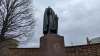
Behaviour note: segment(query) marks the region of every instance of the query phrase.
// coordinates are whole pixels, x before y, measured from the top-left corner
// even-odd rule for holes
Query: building
[[[53,36],[51,35],[46,38],[41,37],[40,43],[41,41],[40,46],[40,48],[9,48],[9,55],[12,56],[42,56],[41,53],[44,53],[49,56],[56,56],[56,54],[60,54],[57,56],[100,56],[100,43],[92,44],[85,45],[71,46],[64,47],[64,43],[62,42],[64,42],[63,38],[64,37],[60,38],[62,36],[58,37],[60,36]],[[63,51],[64,48],[64,53]]]
[[[92,39],[90,41],[91,44],[100,43],[100,37],[96,37]]]

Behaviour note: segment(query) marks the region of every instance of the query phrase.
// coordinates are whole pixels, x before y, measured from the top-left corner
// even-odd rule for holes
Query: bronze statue
[[[43,31],[44,35],[49,34],[47,33],[53,34],[51,33],[56,34],[57,34],[58,28],[58,17],[57,16],[52,9],[52,8],[49,7],[45,9],[44,18],[43,27]]]

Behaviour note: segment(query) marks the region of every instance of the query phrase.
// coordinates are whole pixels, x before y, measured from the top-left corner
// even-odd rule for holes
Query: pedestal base
[[[40,56],[65,56],[64,45],[64,40],[63,36],[60,36],[56,34],[49,34],[40,38]]]

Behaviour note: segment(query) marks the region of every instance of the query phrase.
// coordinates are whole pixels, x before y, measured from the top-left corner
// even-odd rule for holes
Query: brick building
[[[86,45],[75,46],[65,47],[65,52],[66,56],[100,56],[100,43],[96,44]],[[10,48],[10,56],[39,56],[39,52],[40,48]]]
[[[61,35],[60,37],[58,36],[51,35],[45,38],[46,37],[43,38],[42,36],[40,42],[41,42],[40,44],[40,48],[9,48],[9,52],[10,56],[42,56],[41,53],[48,54],[43,56],[48,56],[46,55],[51,56],[100,56],[100,43],[94,44],[82,45],[74,46],[70,46],[64,47],[63,44],[64,46],[64,41],[63,37],[61,38],[60,39]],[[41,46],[42,44],[43,46],[42,48]],[[64,48],[64,53],[63,51]],[[64,54],[66,55],[61,55]],[[42,53],[41,51],[42,49]],[[57,55],[58,54],[60,55]]]

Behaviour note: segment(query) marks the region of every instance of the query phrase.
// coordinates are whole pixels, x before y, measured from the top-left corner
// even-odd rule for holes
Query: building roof
[[[94,44],[92,43],[100,43],[100,37],[97,37],[92,39],[91,38],[90,43]]]

